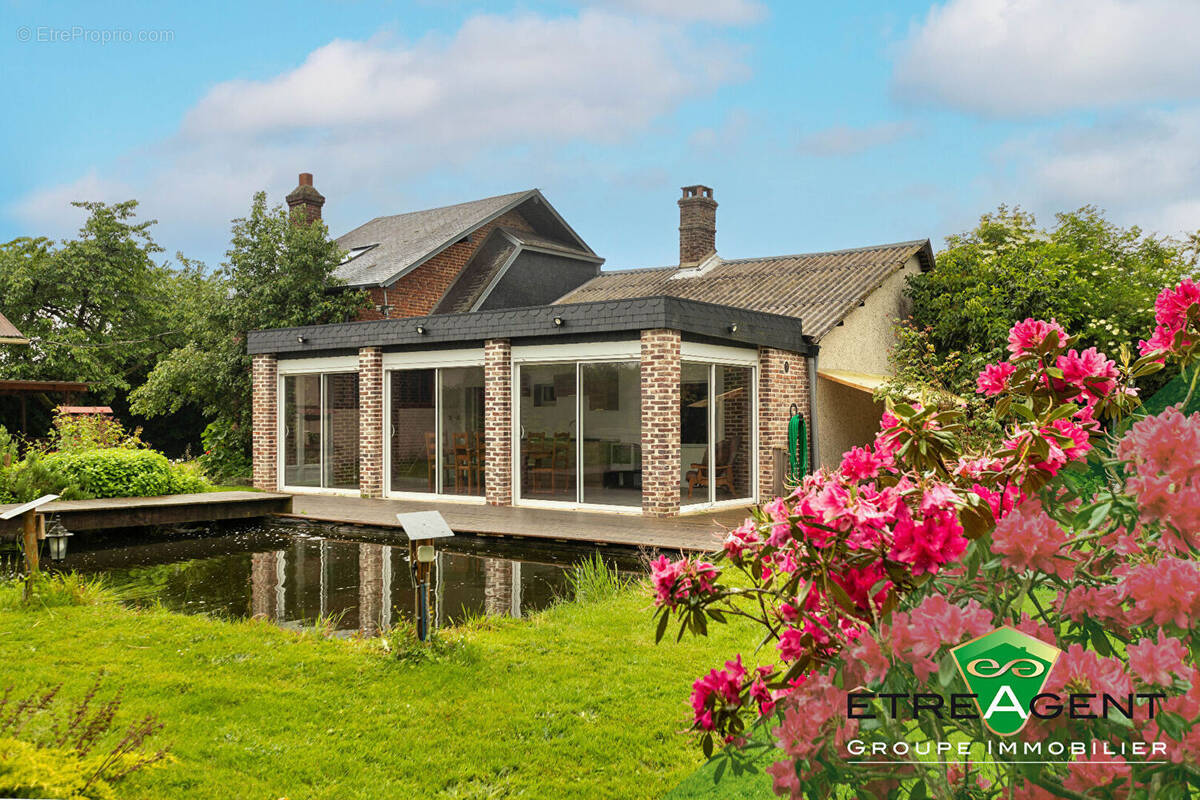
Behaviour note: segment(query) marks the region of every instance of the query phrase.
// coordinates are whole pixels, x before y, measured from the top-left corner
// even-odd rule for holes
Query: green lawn
[[[558,605],[525,621],[506,620],[463,633],[464,647],[438,662],[403,663],[365,642],[331,640],[284,631],[265,623],[227,623],[155,610],[135,612],[112,603],[23,610],[11,585],[0,590],[0,690],[9,685],[22,689],[62,680],[67,696],[81,696],[99,669],[107,670],[106,688],[124,687],[123,719],[153,711],[163,720],[176,762],[134,775],[118,788],[119,796],[146,798],[485,798],[660,798],[704,761],[691,738],[678,732],[687,726],[689,682],[736,651],[753,648],[755,632],[745,627],[714,626],[708,639],[655,645],[647,597],[641,590],[594,603]]]

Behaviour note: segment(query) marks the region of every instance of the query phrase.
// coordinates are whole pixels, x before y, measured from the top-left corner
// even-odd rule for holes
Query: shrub
[[[976,381],[1008,438],[998,445],[964,448],[960,413],[896,404],[871,446],[849,450],[839,468],[809,476],[796,492],[755,509],[711,560],[661,558],[651,566],[660,639],[674,618],[682,633],[706,634],[708,624],[741,615],[757,622],[776,651],[777,665],[743,665],[741,654],[693,682],[693,728],[710,754],[716,742],[741,742],[756,719],[769,725],[783,759],[768,768],[775,793],[792,797],[1071,800],[1193,796],[1200,754],[1200,461],[1200,413],[1187,416],[1174,407],[1134,422],[1120,438],[1106,436],[1099,420],[1126,420],[1137,405],[1134,380],[1153,374],[1170,358],[1185,368],[1200,361],[1200,285],[1187,280],[1157,296],[1154,336],[1140,343],[1141,358],[1117,364],[1092,348],[1081,350],[1060,324],[1029,319],[1011,328],[1007,360],[986,366]],[[1107,482],[1066,489],[1061,476],[1090,462],[1108,467]],[[1029,694],[1019,701],[1010,682],[983,684],[1010,671]],[[1019,742],[1046,748],[1028,751],[1064,760],[1023,760]],[[952,652],[987,636],[986,651]],[[1196,394],[1200,375],[1192,378],[1183,405]],[[1034,707],[1034,693],[1053,702]],[[956,711],[953,697],[969,701]]]
[[[119,448],[53,453],[43,458],[49,468],[65,476],[82,490],[93,497],[102,498],[163,495],[204,490],[208,485],[193,473],[177,468],[162,454],[151,450]]]
[[[121,423],[110,416],[100,414],[74,415],[57,412],[45,448],[46,452],[77,452],[95,449],[116,448],[141,448],[146,446],[140,438],[140,428],[131,433],[127,432]]]
[[[54,797],[72,800],[107,800],[116,796],[112,786],[132,773],[164,760],[167,751],[148,752],[145,748],[147,741],[160,732],[163,726],[152,714],[130,723],[123,731],[113,726],[123,701],[119,691],[107,701],[97,701],[102,679],[99,675],[89,690],[79,701],[71,702],[62,697],[59,685],[37,690],[24,697],[16,696],[12,686],[0,693],[0,795],[10,797]]]
[[[73,479],[37,453],[32,451],[24,460],[15,460],[10,451],[4,451],[1,443],[0,446],[0,474],[0,503],[21,503],[30,501],[47,494],[57,494],[66,500],[83,499],[89,496]]]
[[[227,420],[219,419],[206,426],[201,436],[204,452],[199,461],[206,475],[215,480],[225,481],[249,476],[251,472],[251,462],[246,452],[244,436]]]

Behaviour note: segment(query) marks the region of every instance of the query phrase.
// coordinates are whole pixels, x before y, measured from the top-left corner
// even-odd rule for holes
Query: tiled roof
[[[335,241],[343,250],[352,251],[356,248],[371,247],[340,266],[336,274],[352,287],[379,286],[390,282],[480,226],[538,194],[536,189],[524,191],[438,208],[376,218],[340,237]]]
[[[28,341],[24,335],[10,322],[2,315],[0,315],[0,343],[27,343]]]
[[[831,252],[730,260],[717,259],[696,269],[669,267],[606,272],[559,299],[557,303],[575,303],[667,295],[776,314],[803,318],[804,333],[816,341],[829,332],[861,301],[915,255],[925,270],[933,266],[932,250],[928,239]]]

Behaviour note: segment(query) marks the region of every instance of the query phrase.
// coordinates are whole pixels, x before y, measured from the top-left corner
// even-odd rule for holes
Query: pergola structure
[[[20,398],[21,428],[23,432],[27,432],[27,408],[29,395],[42,396],[49,394],[64,394],[68,399],[88,391],[89,385],[84,382],[66,381],[0,380],[0,395],[14,395]],[[29,340],[7,319],[0,314],[0,344],[29,345]]]

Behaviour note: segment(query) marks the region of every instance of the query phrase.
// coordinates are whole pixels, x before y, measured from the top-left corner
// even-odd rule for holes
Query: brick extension
[[[277,443],[278,420],[277,412],[278,402],[278,369],[276,356],[272,354],[257,354],[252,357],[251,375],[252,383],[252,481],[255,488],[271,491],[276,490],[278,479]]]
[[[810,391],[806,358],[802,355],[770,347],[759,347],[759,447],[758,460],[760,501],[765,502],[772,498],[773,449],[787,447],[787,434],[791,403],[795,403],[808,422],[810,442],[812,433]],[[811,445],[809,463],[813,463]]]
[[[360,492],[363,497],[379,498],[383,496],[384,457],[383,380],[382,347],[364,347],[359,349],[358,360],[359,382],[359,455],[360,463],[359,484]]]
[[[485,491],[486,501],[489,505],[508,506],[513,503],[512,466],[512,372],[510,341],[506,339],[489,339],[484,345],[485,425]]]
[[[642,501],[643,514],[654,516],[673,516],[678,514],[680,502],[680,367],[681,334],[678,330],[652,329],[641,331],[641,337]]]

